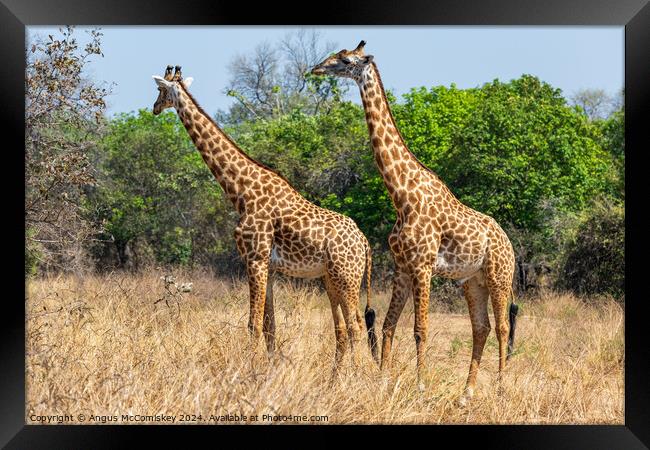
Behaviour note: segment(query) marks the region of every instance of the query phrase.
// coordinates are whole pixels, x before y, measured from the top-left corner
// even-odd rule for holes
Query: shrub
[[[623,205],[602,199],[595,202],[588,211],[578,227],[575,237],[567,246],[564,252],[562,270],[558,278],[558,286],[582,294],[609,294],[619,297],[624,295],[625,265],[624,253],[625,235],[625,215]]]

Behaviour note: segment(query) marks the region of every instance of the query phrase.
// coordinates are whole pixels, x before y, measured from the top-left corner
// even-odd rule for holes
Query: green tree
[[[495,217],[500,223],[533,230],[540,228],[543,222],[542,203],[551,199],[560,210],[575,211],[583,208],[591,197],[604,189],[604,175],[608,168],[609,160],[606,153],[598,144],[598,128],[567,104],[560,91],[532,76],[525,75],[506,84],[496,80],[480,88],[479,99],[464,127],[456,132],[450,150],[442,154],[437,162],[442,177],[461,200],[476,209]]]
[[[399,129],[407,145],[422,162],[441,176],[461,201],[478,210],[493,216],[520,242],[519,257],[524,261],[550,264],[566,240],[564,235],[574,222],[570,215],[580,212],[597,193],[607,189],[611,185],[606,173],[612,169],[611,160],[603,148],[602,135],[598,123],[593,123],[577,110],[567,104],[560,91],[532,76],[523,76],[507,83],[495,81],[480,88],[460,90],[454,86],[412,89],[398,104],[391,94],[387,93]],[[328,196],[323,203],[352,216],[377,245],[386,250],[385,241],[395,219],[391,202],[368,149],[358,183],[351,186],[345,196]],[[612,135],[617,128],[611,125]]]
[[[601,140],[602,147],[609,153],[612,163],[612,179],[609,185],[609,194],[620,200],[624,200],[625,194],[625,123],[624,110],[620,109],[598,124],[602,133]]]
[[[114,248],[119,264],[129,267],[147,262],[147,252],[153,261],[165,264],[188,264],[194,262],[211,263],[220,255],[232,253],[232,234],[226,236],[230,230],[231,204],[224,199],[220,188],[187,135],[175,112],[170,111],[157,116],[146,110],[141,110],[135,114],[122,114],[113,119],[99,149],[97,163],[101,173],[100,186],[94,193],[90,207],[95,213],[96,219],[104,222],[105,234],[101,237],[104,242],[97,251],[105,257]]]
[[[273,119],[251,121],[233,126],[226,127],[226,131],[235,139],[242,149],[258,160],[281,173],[304,195],[311,200],[318,202],[321,197],[332,192],[342,195],[353,184],[358,180],[358,166],[361,156],[365,153],[368,139],[361,107],[347,102],[334,104],[331,109],[313,116],[297,110]]]
[[[427,89],[423,87],[413,89],[403,96],[404,103],[396,103],[389,94],[389,102],[392,98],[392,109],[401,134],[409,147],[423,163],[436,172],[443,174],[447,168],[439,164],[451,150],[454,145],[454,139],[462,133],[478,104],[482,99],[481,91],[474,89],[459,90],[453,83],[451,87],[437,86]]]

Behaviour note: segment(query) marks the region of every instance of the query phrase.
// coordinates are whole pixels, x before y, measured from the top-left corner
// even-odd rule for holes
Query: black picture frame
[[[16,252],[12,257],[6,256],[5,283],[1,332],[2,368],[0,444],[13,448],[110,448],[128,445],[135,436],[145,434],[149,443],[160,440],[168,444],[180,433],[183,444],[192,443],[188,435],[211,435],[214,445],[225,445],[222,441],[214,440],[214,434],[236,429],[246,441],[252,436],[250,427],[221,427],[81,426],[67,425],[53,426],[25,425],[25,308],[9,290],[26,293],[22,266],[15,262],[24,259],[24,242],[17,236],[24,227],[24,164],[24,112],[25,27],[31,25],[73,24],[86,25],[354,25],[625,25],[625,100],[627,161],[626,166],[626,238],[625,371],[625,425],[566,425],[432,426],[406,427],[410,443],[421,439],[421,446],[475,440],[483,447],[576,449],[646,448],[650,443],[650,400],[647,378],[650,355],[642,291],[643,280],[635,275],[645,268],[629,261],[640,261],[646,246],[636,244],[641,236],[641,208],[644,204],[642,151],[648,148],[647,114],[650,94],[650,6],[646,0],[488,0],[472,2],[467,0],[429,2],[420,0],[357,2],[336,0],[325,3],[301,3],[287,6],[269,1],[256,6],[247,2],[158,0],[154,2],[79,0],[2,0],[0,7],[0,45],[2,49],[2,88],[4,101],[0,111],[4,126],[4,172],[0,177],[3,186],[6,232],[5,246]],[[371,445],[374,439],[403,431],[402,427],[290,427],[290,432],[310,430],[304,445],[324,442],[331,431],[361,432],[364,445]],[[253,432],[272,437],[287,427],[254,427]]]

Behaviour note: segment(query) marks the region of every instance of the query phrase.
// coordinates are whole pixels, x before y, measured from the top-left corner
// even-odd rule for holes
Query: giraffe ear
[[[160,76],[154,75],[152,77],[156,83],[159,87],[167,88],[172,84]]]
[[[364,64],[368,64],[372,62],[374,58],[374,56],[372,55],[365,55],[362,60]]]
[[[193,81],[193,79],[192,77],[188,77],[182,80],[182,81],[185,87],[185,88],[189,88]]]

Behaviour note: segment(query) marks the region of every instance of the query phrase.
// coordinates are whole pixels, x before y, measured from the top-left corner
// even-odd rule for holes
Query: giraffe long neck
[[[203,159],[224,191],[239,213],[243,213],[246,196],[250,194],[245,180],[260,175],[255,173],[265,169],[249,157],[226,135],[197,103],[187,91],[180,89],[174,105],[183,124]]]
[[[371,62],[362,73],[358,83],[364,108],[366,121],[368,126],[375,161],[394,204],[398,206],[402,198],[416,187],[416,181],[415,174],[425,168],[409,150],[398,130],[389,105],[381,79],[375,63]]]

